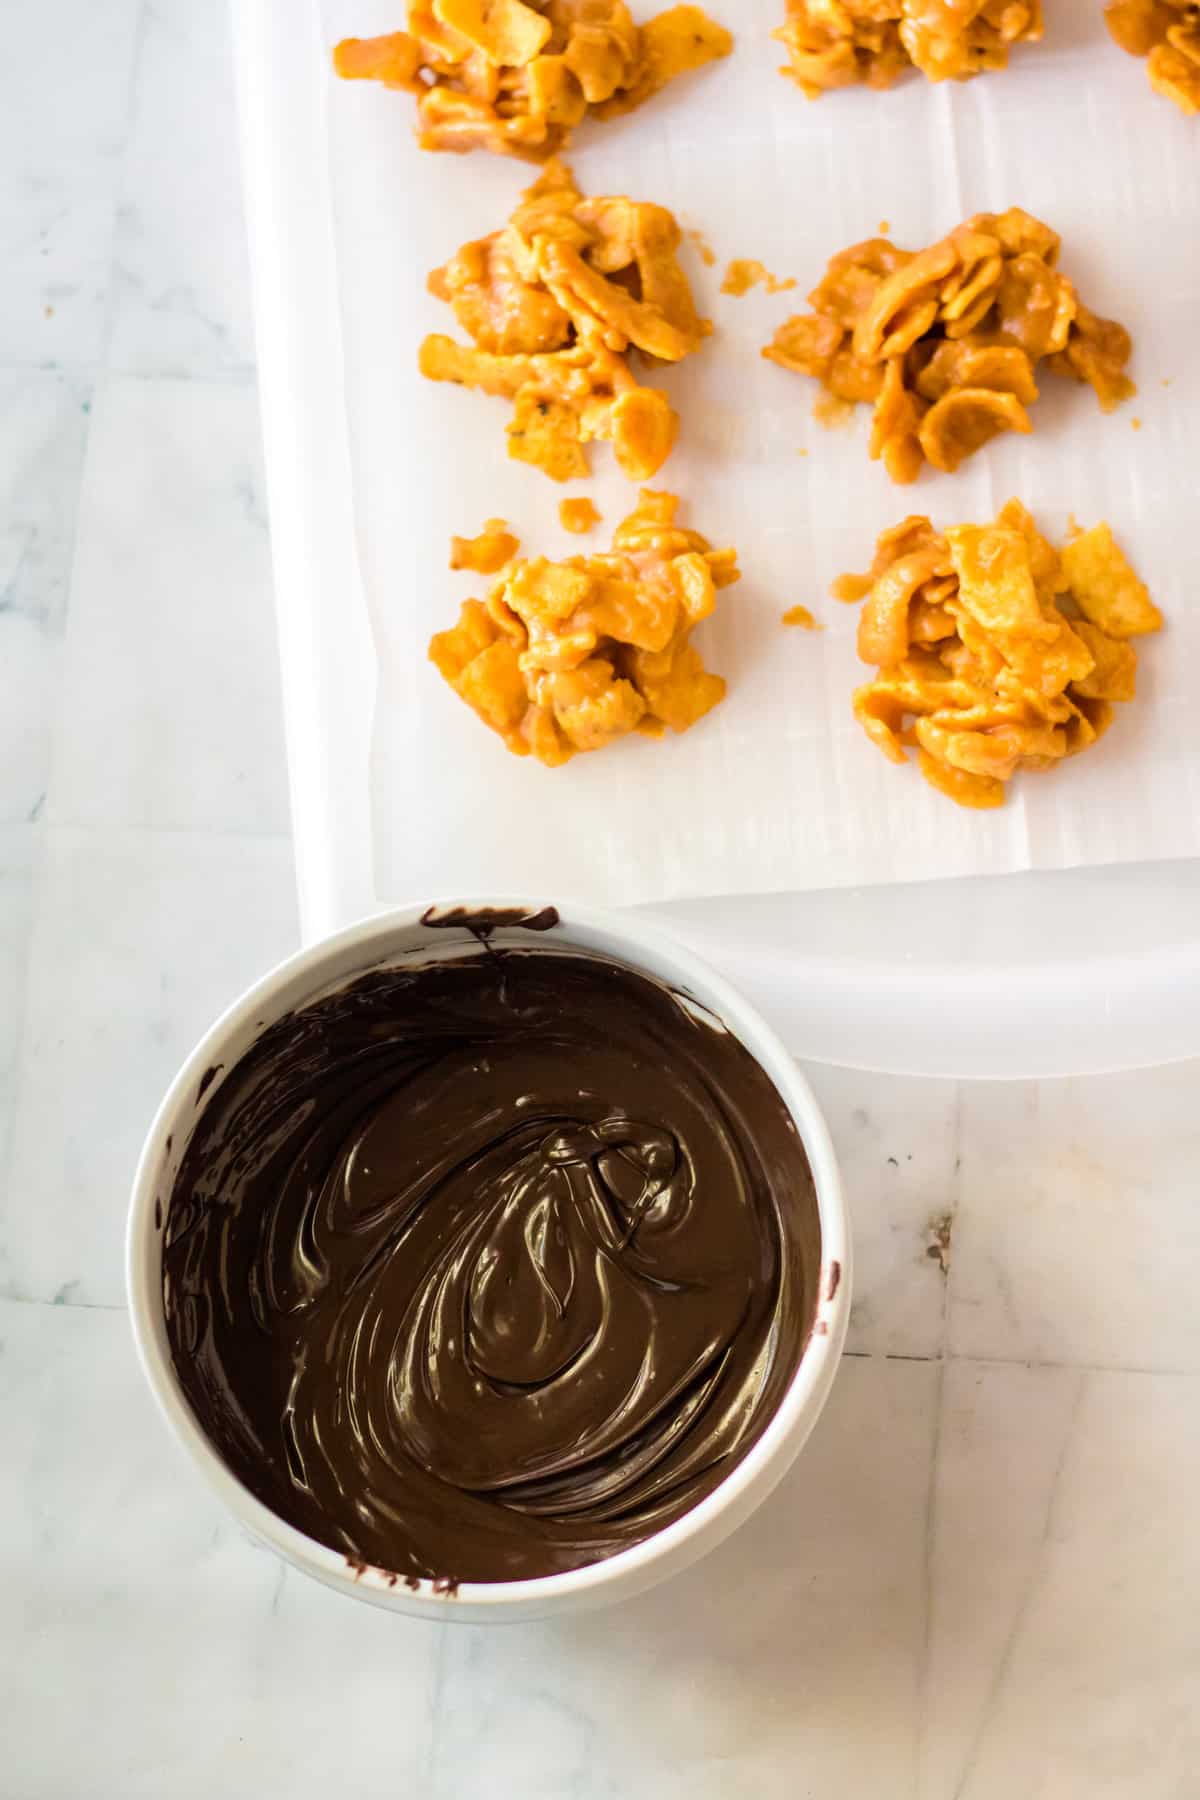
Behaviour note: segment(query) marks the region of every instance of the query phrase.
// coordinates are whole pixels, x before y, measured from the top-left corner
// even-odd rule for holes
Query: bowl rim
[[[388,962],[390,941],[412,932],[430,911],[502,909],[533,914],[548,903],[507,896],[440,900],[375,911],[301,948],[270,968],[219,1015],[183,1062],[155,1112],[138,1160],[127,1221],[125,1255],[127,1297],[136,1352],[146,1381],[169,1430],[212,1489],[251,1532],[311,1576],[347,1594],[432,1617],[531,1610],[603,1598],[608,1587],[652,1584],[659,1562],[681,1567],[693,1539],[698,1557],[710,1529],[751,1490],[766,1482],[749,1505],[756,1506],[784,1474],[817,1421],[838,1366],[849,1316],[853,1255],[845,1199],[829,1130],[808,1081],[777,1035],[737,990],[668,931],[635,915],[565,901],[556,908],[568,947],[575,932],[612,939],[611,953],[641,972],[689,991],[731,1028],[771,1078],[797,1127],[811,1168],[821,1237],[816,1318],[789,1383],[761,1435],[721,1481],[680,1519],[609,1557],[567,1572],[515,1581],[446,1583],[412,1579],[354,1560],[292,1526],[257,1498],[229,1468],[202,1428],[179,1384],[162,1320],[156,1206],[165,1206],[160,1177],[175,1131],[195,1128],[197,1088],[206,1072],[221,1061],[221,1047],[262,1012],[268,1025],[278,1019],[278,991],[310,973],[311,998],[357,971],[320,976],[345,950],[362,949],[368,954],[357,974]],[[671,973],[646,963],[658,958]]]

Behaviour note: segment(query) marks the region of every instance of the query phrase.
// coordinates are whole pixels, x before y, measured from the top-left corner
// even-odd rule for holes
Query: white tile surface
[[[115,210],[129,123],[139,21],[145,9],[141,0],[40,0],[4,9],[4,77],[0,125],[0,360],[33,364],[94,362],[102,353],[107,334],[109,283]]]
[[[0,825],[0,1194],[7,1165],[19,1069],[19,1053],[23,1023],[32,905],[32,868],[35,846],[35,827],[28,825]]]
[[[356,1605],[290,1573],[226,1521],[170,1443],[140,1379],[124,1312],[0,1302],[0,1413],[5,1423],[5,1452],[0,1462],[0,1737],[5,1749],[0,1790],[18,1800],[210,1800],[213,1795],[343,1795],[372,1800],[419,1792],[428,1755],[439,1629]]]
[[[254,355],[237,156],[237,130],[229,63],[229,8],[221,4],[197,5],[194,0],[157,0],[145,10],[130,132],[116,222],[111,362],[116,368],[141,372],[213,375],[252,368]]]
[[[269,550],[263,505],[256,398],[251,385],[106,376],[97,390],[87,454],[49,817],[57,822],[276,832],[288,829],[278,674],[269,593]]]
[[[0,757],[0,823],[36,818],[45,800],[50,754],[50,726],[56,694],[74,539],[77,500],[91,400],[91,379],[63,369],[0,368],[0,716],[3,720],[3,753]]]
[[[122,1234],[130,1184],[142,1138],[166,1085],[196,1039],[243,987],[296,946],[295,898],[287,840],[50,828],[34,895],[35,911],[7,1190],[0,1198],[0,1294],[84,1303],[119,1304],[123,1299]]]
[[[959,1090],[956,1084],[876,1075],[867,1083],[858,1073],[820,1065],[804,1066],[830,1127],[852,1215],[855,1251],[854,1294],[847,1348],[854,1351],[926,1357],[941,1354],[947,1286],[939,1245],[954,1216],[957,1190]]]
[[[1074,1424],[1086,1376],[1078,1370],[953,1363],[946,1370],[942,1392],[931,1533],[929,1655],[922,1711],[919,1800],[957,1800],[964,1776],[976,1755],[1028,1596],[1038,1581],[1063,1454]]]
[[[1043,1519],[1011,1566],[1010,1619],[999,1657],[994,1659],[984,1705],[973,1716],[968,1752],[956,1785],[928,1788],[929,1800],[1009,1800],[1016,1795],[1058,1800],[1185,1800],[1196,1792],[1200,1762],[1200,1718],[1195,1705],[1197,1676],[1196,1594],[1200,1585],[1200,1546],[1194,1526],[1200,1482],[1200,1382],[1195,1376],[1071,1373],[1074,1402],[1047,1409],[1058,1445],[1054,1473],[1043,1489]],[[973,1449],[978,1559],[957,1573],[970,1584],[992,1547],[1015,1535],[1006,1514],[1013,1477],[1012,1435],[1025,1404],[1018,1371],[1004,1372],[1008,1394],[996,1401],[1010,1428],[996,1439],[979,1432]]]
[[[439,1800],[556,1800],[563,1795],[631,1800],[685,1800],[694,1795],[780,1800],[833,1795],[898,1796],[912,1792],[916,1757],[919,1684],[925,1632],[924,1561],[938,1370],[930,1364],[851,1358],[844,1365],[826,1413],[801,1461],[749,1525],[695,1569],[616,1612],[561,1625],[458,1629],[448,1641],[438,1706],[431,1794]]]
[[[1200,1064],[1188,1063],[1138,1074],[1036,1085],[970,1086],[964,1090],[962,1200],[955,1227],[950,1289],[950,1347],[960,1355],[1159,1369],[1200,1370],[1200,1312],[1188,1298],[1200,1285],[1200,1211],[1195,1204],[1200,1156]]]

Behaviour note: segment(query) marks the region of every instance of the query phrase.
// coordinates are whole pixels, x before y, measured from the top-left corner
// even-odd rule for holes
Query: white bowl
[[[694,998],[730,1028],[769,1075],[798,1127],[814,1176],[822,1237],[817,1319],[792,1380],[760,1437],[720,1484],[673,1524],[624,1551],[571,1572],[517,1582],[465,1583],[449,1594],[424,1581],[415,1589],[378,1569],[352,1567],[346,1557],[284,1522],[242,1485],[207,1438],[180,1388],[167,1339],[162,1302],[162,1226],[179,1163],[205,1104],[202,1077],[219,1064],[229,1069],[246,1053],[262,1030],[331,986],[413,954],[443,954],[459,934],[421,926],[422,907],[410,907],[371,917],[292,956],[257,983],[217,1021],[179,1071],[150,1128],[135,1177],[127,1241],[127,1279],[134,1335],[146,1378],[171,1430],[242,1525],[299,1569],[346,1594],[410,1615],[470,1621],[508,1621],[584,1611],[637,1593],[682,1569],[719,1543],[765,1499],[791,1464],[818,1418],[836,1373],[850,1309],[851,1251],[844,1200],[829,1135],[809,1086],[778,1038],[727,983],[667,935],[629,915],[566,905],[553,931],[537,941],[595,951],[650,974]],[[453,903],[473,912],[496,906],[538,911],[538,904],[490,900]]]

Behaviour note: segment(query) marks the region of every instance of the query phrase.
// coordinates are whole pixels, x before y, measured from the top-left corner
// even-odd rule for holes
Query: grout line
[[[64,357],[11,357],[0,353],[0,373],[60,375],[91,383],[95,381],[101,370],[101,365],[95,360]]]
[[[104,372],[109,381],[168,382],[217,387],[251,387],[257,383],[257,361],[245,361],[230,364],[219,369],[203,372],[175,366],[147,369],[107,365]]]
[[[51,806],[48,813],[44,805],[35,824],[46,838],[58,837],[79,840],[98,839],[107,847],[118,849],[136,844],[147,838],[159,838],[179,843],[201,840],[286,846],[293,845],[293,833],[286,829],[261,829],[219,825],[167,824],[126,820],[82,820],[57,816]]]
[[[843,1359],[919,1365],[935,1365],[942,1371],[953,1365],[1002,1369],[1044,1370],[1090,1375],[1117,1375],[1200,1380],[1200,1369],[1169,1365],[1137,1365],[979,1354],[926,1355],[862,1350],[843,1351]],[[113,1313],[127,1313],[126,1302],[98,1302],[0,1292],[0,1305],[29,1306],[59,1311],[90,1310]]]
[[[952,1285],[958,1258],[955,1239],[961,1213],[963,1196],[964,1084],[956,1081],[951,1133],[951,1154],[953,1159],[948,1200],[949,1232],[948,1252],[945,1257],[942,1303],[942,1329],[941,1340],[943,1356],[949,1356],[952,1327]]]
[[[843,1358],[917,1364],[1061,1371],[1093,1375],[1115,1374],[1151,1377],[1159,1376],[1200,1379],[1200,1366],[1110,1363],[1059,1358],[1010,1356],[992,1353],[911,1354],[864,1350],[843,1351]]]
[[[843,1359],[937,1366],[941,1372],[954,1365],[1003,1369],[1048,1370],[1086,1375],[1118,1375],[1200,1380],[1200,1369],[1169,1365],[1129,1365],[1052,1359],[960,1354],[930,1355],[852,1350],[843,1352]],[[7,1305],[30,1306],[59,1311],[90,1310],[112,1313],[127,1313],[126,1302],[97,1302],[0,1292],[0,1307]]]
[[[100,360],[65,358],[13,358],[0,354],[0,374],[29,374],[58,375],[98,387],[103,377],[110,381],[171,382],[217,386],[251,386],[257,379],[257,361],[242,361],[212,370],[191,370],[174,364],[153,368],[126,368]]]
[[[1119,1375],[1181,1379],[1200,1379],[1200,1369],[1168,1365],[1129,1365],[1052,1359],[960,1354],[928,1355],[852,1350],[843,1352],[843,1359],[939,1366],[940,1370],[956,1365],[1071,1372],[1083,1375]],[[125,1302],[97,1302],[0,1292],[0,1306],[11,1305],[31,1306],[60,1311],[85,1310],[120,1313],[129,1311]]]
[[[58,1311],[91,1310],[109,1313],[125,1313],[129,1310],[124,1302],[115,1303],[95,1302],[62,1298],[44,1298],[33,1296],[8,1293],[0,1293],[0,1306],[11,1305],[35,1307]]]
[[[926,1724],[930,1717],[929,1688],[932,1663],[935,1559],[938,1531],[937,1491],[944,1409],[947,1361],[945,1354],[938,1360],[931,1436],[925,1512],[925,1526],[922,1550],[922,1619],[917,1672],[917,1718],[913,1741],[913,1794],[920,1795],[926,1750]]]
[[[433,1795],[437,1791],[440,1760],[440,1726],[444,1715],[447,1672],[446,1666],[450,1644],[450,1631],[442,1630],[438,1635],[434,1656],[433,1681],[428,1710],[428,1739],[425,1758],[424,1781],[426,1794]]]
[[[947,1360],[954,1363],[1002,1368],[1011,1367],[1033,1370],[1040,1369],[1074,1372],[1091,1375],[1114,1374],[1145,1376],[1167,1376],[1175,1378],[1194,1378],[1200,1375],[1200,1368],[1169,1365],[1147,1365],[1075,1361],[1065,1359],[1008,1357],[991,1355],[954,1355]]]
[[[950,1138],[951,1163],[945,1210],[945,1247],[941,1259],[940,1355],[936,1359],[938,1366],[930,1447],[922,1562],[922,1626],[917,1679],[917,1724],[914,1736],[913,1791],[918,1795],[922,1792],[927,1749],[927,1725],[931,1715],[929,1696],[934,1630],[935,1563],[939,1529],[938,1480],[945,1401],[946,1373],[950,1360],[951,1284],[957,1259],[954,1239],[960,1213],[964,1098],[962,1082],[955,1082]]]

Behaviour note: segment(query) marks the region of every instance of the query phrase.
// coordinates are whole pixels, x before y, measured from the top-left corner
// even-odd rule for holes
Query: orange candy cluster
[[[1124,370],[1133,346],[1124,327],[1090,313],[1057,265],[1061,239],[1050,228],[1016,207],[1000,215],[977,214],[932,247],[916,253],[900,249],[885,238],[871,239],[835,255],[809,300],[813,312],[788,319],[762,354],[787,369],[813,376],[840,402],[869,404],[874,408],[870,452],[899,484],[913,482],[925,461],[948,473],[1000,432],[1032,430],[1027,408],[1039,396],[1034,374],[1039,364],[1092,386],[1104,410],[1110,410],[1135,391]]]
[[[887,89],[906,68],[917,67],[930,81],[960,80],[1007,66],[1010,45],[1040,40],[1043,33],[1041,0],[788,0],[786,23],[774,34],[789,50],[789,65],[782,70],[811,99],[829,90],[858,84]]]
[[[1147,58],[1147,72],[1153,89],[1171,99],[1186,115],[1200,114],[1200,4],[1195,0],[1112,0],[1105,12],[1108,28],[1115,41],[1128,53]]]
[[[717,591],[739,579],[735,550],[713,550],[705,538],[676,524],[677,497],[644,490],[635,511],[615,530],[611,553],[574,556],[557,563],[542,557],[512,561],[485,600],[466,600],[456,626],[433,637],[428,654],[448,683],[518,756],[532,755],[551,768],[633,732],[660,738],[666,729],[686,731],[724,698],[725,682],[705,669],[691,638],[692,629],[715,609]]]
[[[678,5],[637,27],[623,0],[409,0],[408,29],[372,39],[346,39],[335,48],[334,66],[343,78],[376,80],[417,97],[420,146],[433,151],[467,152],[478,149],[540,161],[567,145],[573,127],[588,113],[604,118],[639,106],[675,77],[729,54],[733,39],[694,5]]]
[[[1019,502],[1011,499],[991,525],[963,524],[938,533],[926,517],[913,516],[881,535],[869,575],[842,577],[833,590],[840,599],[866,598],[857,636],[860,656],[878,671],[854,696],[854,712],[872,741],[894,762],[915,746],[921,771],[932,785],[965,807],[988,808],[1003,804],[1006,784],[1018,770],[1046,770],[1093,745],[1112,720],[1113,704],[1134,698],[1137,660],[1131,638],[1161,629],[1159,611],[1103,523],[1076,537],[1057,553]]]
[[[673,446],[679,421],[663,392],[641,385],[627,361],[632,349],[661,362],[676,362],[699,348],[712,326],[697,314],[687,279],[676,257],[682,234],[667,209],[621,197],[585,199],[565,164],[555,160],[524,194],[507,227],[465,246],[428,280],[431,292],[448,303],[473,342],[467,347],[440,333],[427,337],[420,351],[420,369],[430,379],[454,382],[512,400],[515,406],[508,430],[509,454],[560,481],[589,474],[586,443],[598,438],[611,440],[619,466],[632,481],[647,481],[658,471]]]

